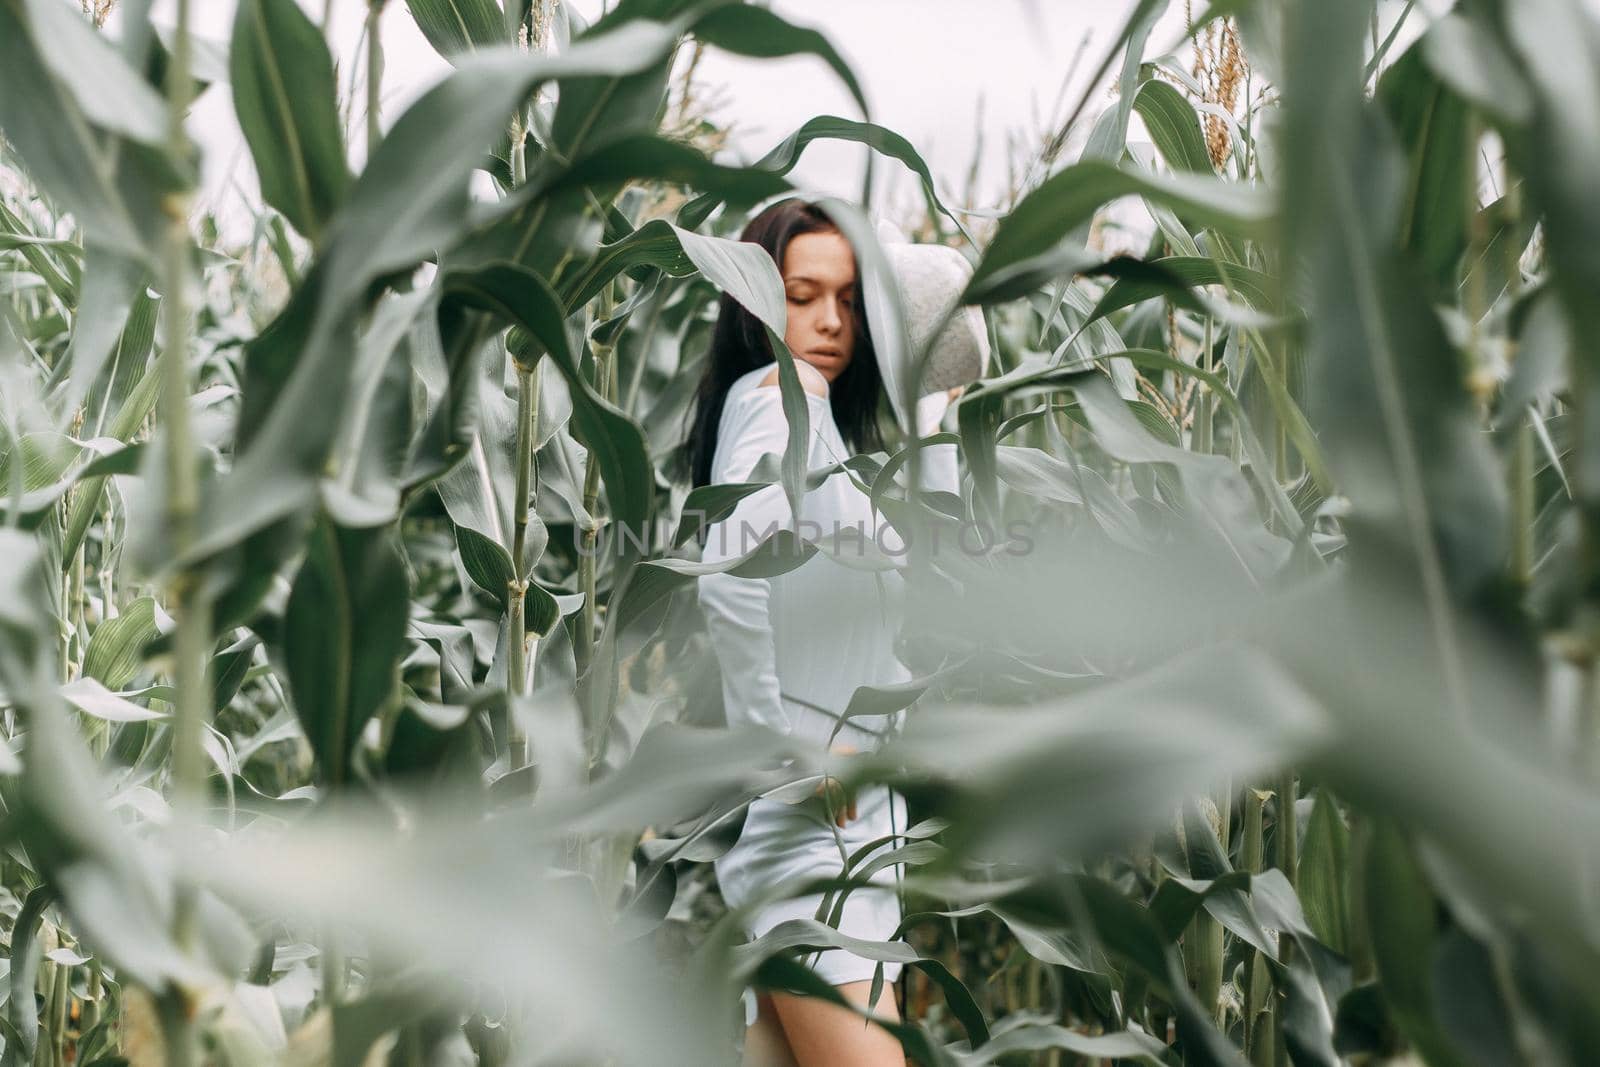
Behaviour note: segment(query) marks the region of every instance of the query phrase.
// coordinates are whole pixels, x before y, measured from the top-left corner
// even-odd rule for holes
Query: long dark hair
[[[677,472],[690,475],[692,488],[709,485],[719,423],[731,385],[743,374],[776,361],[762,322],[725,292],[720,298],[719,313],[692,408],[686,421],[687,436],[675,455]],[[882,449],[883,444],[876,421],[882,384],[861,299],[852,318],[854,341],[851,361],[830,387],[830,408],[842,436],[854,452]],[[818,206],[800,198],[789,198],[770,205],[747,224],[739,239],[761,245],[781,268],[789,241],[801,234],[839,231],[836,225]]]

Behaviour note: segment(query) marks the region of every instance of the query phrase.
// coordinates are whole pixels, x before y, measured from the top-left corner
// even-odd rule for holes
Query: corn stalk
[[[1298,885],[1298,830],[1295,809],[1297,790],[1295,772],[1287,768],[1279,777],[1277,788],[1278,817],[1275,840],[1276,848],[1275,864],[1288,880],[1292,888]],[[1289,1061],[1287,1045],[1284,1039],[1285,991],[1280,989],[1274,1003],[1275,1018],[1274,1027],[1275,1056],[1278,1067],[1286,1067]],[[1293,939],[1289,933],[1281,932],[1279,938],[1279,965],[1286,971],[1294,948]]]
[[[518,393],[517,405],[516,461],[514,508],[513,575],[508,588],[509,633],[508,642],[508,686],[513,695],[526,695],[530,683],[528,664],[530,651],[525,612],[529,576],[523,570],[533,497],[537,487],[537,471],[533,451],[537,436],[540,368],[543,362],[537,358],[529,364],[518,359],[515,366]],[[527,739],[514,714],[510,720],[511,771],[525,766],[527,761]]]
[[[537,356],[529,363],[514,354],[517,389],[517,402],[513,512],[512,576],[508,584],[508,637],[507,648],[508,690],[513,698],[527,693],[531,684],[529,666],[532,650],[526,624],[526,594],[531,575],[524,570],[527,539],[538,476],[534,452],[538,431],[541,359]],[[510,165],[513,190],[526,184],[526,146],[529,114],[536,100],[527,107],[519,107],[510,123]],[[528,739],[514,708],[508,719],[508,774],[529,765]],[[505,6],[507,28],[513,40],[521,38],[521,27],[515,24],[515,2]]]
[[[603,521],[598,514],[600,468],[594,449],[588,448],[582,504],[589,519],[581,532],[582,546],[579,561],[579,586],[584,596],[578,635],[574,647],[577,670],[581,676],[592,662],[597,622],[596,588],[599,538]],[[614,366],[615,346],[613,341],[593,344],[596,392],[608,400],[615,400]],[[609,283],[602,291],[597,321],[606,322],[613,309],[613,287]]]
[[[382,138],[381,117],[381,90],[384,67],[384,56],[381,35],[381,18],[388,0],[368,0],[365,31],[366,45],[366,116],[365,125],[367,158],[370,160]],[[328,6],[325,12],[325,19],[331,16],[332,0],[327,0]]]
[[[195,540],[199,498],[195,450],[189,410],[190,294],[189,192],[185,189],[167,197],[163,257],[164,296],[162,314],[164,348],[161,357],[163,419],[166,433],[167,490],[166,519],[176,565],[166,590],[177,627],[174,644],[175,705],[172,772],[175,813],[179,819],[195,823],[205,799],[206,782],[202,738],[208,716],[207,664],[210,641],[210,606],[205,592],[184,564]],[[179,0],[168,77],[168,152],[182,170],[190,169],[189,144],[183,126],[190,102],[190,0]],[[197,1036],[184,990],[175,986],[162,995],[167,1046],[174,1064],[185,1067],[198,1057]],[[180,879],[175,891],[173,935],[181,950],[192,951],[197,947],[197,900],[194,885]]]
[[[1246,966],[1241,1000],[1244,1018],[1243,1031],[1243,1051],[1255,1067],[1268,1067],[1275,1062],[1274,1045],[1274,1020],[1276,1014],[1269,999],[1271,977],[1266,958],[1259,950],[1251,950]],[[1240,867],[1254,876],[1264,872],[1264,825],[1263,812],[1267,793],[1254,787],[1245,790],[1240,857]]]

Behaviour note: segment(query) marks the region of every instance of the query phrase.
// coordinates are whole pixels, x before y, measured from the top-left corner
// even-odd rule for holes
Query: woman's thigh
[[[774,993],[771,998],[789,1047],[799,1067],[903,1067],[905,1059],[898,1041],[892,1034],[843,1007],[811,997]],[[871,1014],[892,1021],[900,1020],[891,983],[885,983]],[[863,1008],[867,1006],[871,981],[857,981],[836,986],[845,999]]]
[[[770,996],[763,994],[757,997],[757,1016],[754,1023],[748,1027],[745,1034],[742,1067],[798,1067]]]

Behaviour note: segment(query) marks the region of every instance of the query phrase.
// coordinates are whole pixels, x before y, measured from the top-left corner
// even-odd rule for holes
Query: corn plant
[[[799,962],[803,950],[839,945],[842,899],[891,862],[906,867],[903,936],[851,950],[905,966],[905,1021],[889,1026],[914,1063],[1584,1063],[1600,1039],[1595,687],[1593,379],[1580,340],[1597,324],[1600,23],[1580,0],[1463,0],[1441,15],[1395,4],[1244,0],[1189,13],[1182,39],[1158,40],[1165,0],[1139,0],[1085,93],[997,220],[951,205],[910,141],[873,121],[856,74],[821,33],[744,2],[624,0],[591,25],[547,0],[408,0],[407,11],[453,71],[403,112],[382,114],[382,0],[366,5],[359,153],[345,140],[340,83],[323,31],[293,0],[240,0],[227,42],[195,40],[185,0],[170,31],[152,26],[147,5],[0,0],[0,687],[6,1062],[661,1062],[736,1062],[742,986],[839,998]],[[857,690],[846,717],[908,713],[906,730],[878,752],[827,761],[782,737],[720,725],[714,657],[695,614],[694,578],[717,568],[769,575],[807,558],[780,534],[727,566],[698,559],[693,528],[771,482],[794,499],[819,472],[780,457],[752,482],[684,490],[670,463],[721,293],[782,334],[782,287],[766,253],[731,238],[816,139],[855,141],[914,177],[929,207],[918,231],[964,248],[975,267],[964,301],[986,309],[996,365],[960,399],[953,429],[918,441],[884,420],[890,447],[839,464],[912,539],[903,648],[913,683]],[[906,793],[914,825],[841,864],[818,913],[747,944],[709,874],[754,798],[806,796],[821,772]],[[683,48],[820,57],[853,95],[862,117],[817,116],[746,166],[712,160],[672,73]],[[184,118],[225,80],[261,193],[246,241],[195,215],[199,160]],[[878,346],[905,345],[868,211],[827,203],[859,254]],[[956,441],[965,475],[961,494],[912,493],[921,446]],[[1154,223],[1137,247],[1112,251],[1108,207],[1132,197]],[[804,411],[789,352],[775,343],[783,391]]]

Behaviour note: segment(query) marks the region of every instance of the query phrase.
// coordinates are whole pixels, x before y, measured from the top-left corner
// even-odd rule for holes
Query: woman
[[[756,723],[845,753],[870,748],[880,742],[885,724],[867,719],[841,725],[838,717],[859,685],[889,685],[912,676],[893,654],[904,581],[893,567],[849,565],[847,541],[783,574],[762,580],[710,573],[699,580],[699,596],[722,672],[724,701],[729,725]],[[784,341],[795,358],[809,412],[808,471],[835,464],[854,452],[881,449],[876,417],[885,379],[862,313],[855,256],[846,238],[819,208],[797,198],[775,203],[750,222],[740,238],[765,247],[781,270],[788,308]],[[751,805],[738,843],[715,864],[724,897],[734,906],[755,905],[748,932],[758,938],[786,919],[815,917],[818,894],[770,902],[774,888],[841,875],[842,857],[906,829],[904,800],[878,785],[851,799],[822,795],[800,805],[762,798]],[[761,323],[724,295],[684,452],[695,486],[746,481],[764,453],[783,454],[789,441],[776,364]],[[895,1038],[840,1007],[811,998],[775,993],[757,998],[757,1015],[747,1034],[745,1063],[797,1063],[802,1067],[904,1064]],[[709,528],[703,560],[733,559],[754,549],[772,522],[787,527],[793,517],[780,486],[772,484],[744,498],[732,515]],[[804,495],[800,517],[826,532],[855,524],[870,541],[857,544],[863,555],[886,543],[867,497],[841,471]],[[890,869],[848,896],[838,928],[853,938],[891,940],[902,915]],[[848,1000],[865,1008],[877,962],[833,947],[806,960]],[[958,490],[953,444],[926,447],[921,464],[925,489]],[[916,406],[915,426],[920,435],[932,433],[960,386],[925,396]],[[884,963],[885,986],[871,1012],[892,1021],[900,1016],[890,992],[901,965]]]

